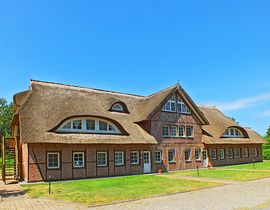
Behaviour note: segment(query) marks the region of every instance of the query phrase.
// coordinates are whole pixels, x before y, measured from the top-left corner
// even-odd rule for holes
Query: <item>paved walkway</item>
[[[25,209],[29,210],[34,209],[90,209],[94,210],[129,209],[146,209],[156,210],[160,209],[164,210],[181,209],[208,209],[270,209],[270,178],[267,178],[258,180],[240,183],[227,184],[227,185],[190,192],[174,194],[175,195],[162,196],[115,204],[90,208],[80,204],[73,203],[48,199],[29,199],[22,190],[19,185],[0,185],[0,188],[3,193],[2,200],[0,203],[0,209]]]

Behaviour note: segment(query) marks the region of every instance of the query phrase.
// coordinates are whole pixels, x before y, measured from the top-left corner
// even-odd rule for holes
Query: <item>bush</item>
[[[270,137],[266,137],[265,139],[269,142],[268,144],[263,144],[262,149],[263,147],[263,159],[266,160],[270,160],[270,142]]]

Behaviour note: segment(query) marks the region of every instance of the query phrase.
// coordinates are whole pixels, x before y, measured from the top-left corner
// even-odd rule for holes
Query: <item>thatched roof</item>
[[[185,102],[203,126],[203,128],[208,134],[203,137],[204,143],[212,143],[217,142],[227,127],[232,125],[237,126],[234,122],[225,117],[222,113],[215,109],[206,108],[202,107],[198,108],[185,91],[177,84],[149,96],[142,96],[117,92],[101,90],[61,84],[31,80],[30,90],[15,95],[14,100],[16,108],[15,119],[19,116],[21,137],[22,142],[41,143],[71,143],[76,144],[80,143],[109,144],[157,144],[156,139],[145,130],[139,126],[139,122],[150,119],[156,111],[161,109],[161,107],[172,94],[177,92]],[[52,132],[54,128],[58,127],[60,123],[69,118],[79,116],[87,116],[105,118],[110,120],[120,125],[123,130],[125,135],[80,134],[71,133],[67,134]],[[126,104],[129,112],[128,114],[115,112],[110,112],[111,105],[117,102]],[[253,133],[254,131],[247,130],[248,135],[257,141],[261,140],[260,136]],[[235,143],[236,139],[232,142]]]
[[[265,139],[258,134],[258,133],[251,129],[242,127],[231,119],[223,114],[221,111],[214,107],[199,106],[199,108],[208,120],[210,124],[208,125],[203,125],[203,142],[206,144],[238,144],[263,143],[267,143]],[[226,138],[222,137],[226,129],[232,127],[237,128],[243,132],[244,138]]]

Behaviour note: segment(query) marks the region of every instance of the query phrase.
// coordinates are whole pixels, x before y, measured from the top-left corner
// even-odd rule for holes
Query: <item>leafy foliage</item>
[[[13,103],[8,104],[7,100],[3,98],[0,98],[0,134],[6,137],[12,136],[11,135],[11,131],[10,124],[12,119],[13,113]]]
[[[269,126],[266,132],[266,137],[269,137],[270,139],[270,126]]]
[[[266,160],[270,160],[270,140],[270,136],[264,138],[269,142],[268,144],[263,144],[263,159]]]

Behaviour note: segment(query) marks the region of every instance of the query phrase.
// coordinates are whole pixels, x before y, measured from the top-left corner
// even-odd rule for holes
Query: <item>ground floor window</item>
[[[244,148],[244,157],[247,157],[245,158],[249,157],[249,153],[248,148]]]
[[[239,148],[237,148],[237,156],[240,157],[241,157],[241,149]]]
[[[60,153],[58,152],[48,152],[47,155],[47,168],[50,169],[56,169],[60,168]]]
[[[175,160],[175,151],[176,150],[172,149],[168,151],[168,160],[171,164],[171,162],[175,162],[174,158]]]
[[[211,156],[214,161],[216,158],[216,149],[211,149]]]
[[[224,149],[220,149],[220,159],[225,159],[225,150]]]
[[[155,151],[155,163],[161,163],[162,161],[162,152],[160,151]]]
[[[76,168],[84,167],[84,152],[73,152],[73,167]]]
[[[234,155],[233,154],[233,149],[229,149],[229,158],[232,159]]]
[[[132,165],[139,164],[139,151],[131,151],[131,163]]]
[[[124,152],[122,151],[116,151],[115,154],[115,164],[116,166],[123,165],[124,165]]]
[[[258,148],[254,148],[254,156],[257,157],[258,155]]]
[[[196,160],[200,160],[201,149],[200,151],[200,149],[196,149],[195,152],[195,156]]]
[[[185,150],[185,159],[186,161],[190,161],[190,149],[186,149],[188,150]]]
[[[107,166],[107,152],[97,152],[97,166]]]

